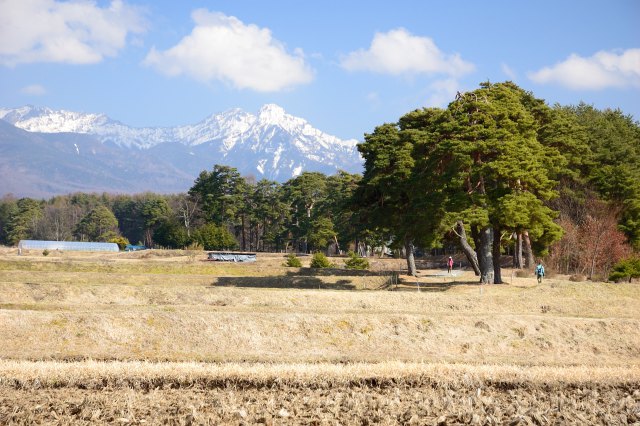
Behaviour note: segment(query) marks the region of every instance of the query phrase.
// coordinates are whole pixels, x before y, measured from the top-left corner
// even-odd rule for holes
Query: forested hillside
[[[0,201],[0,243],[13,246],[21,239],[120,241],[169,248],[239,249],[257,251],[358,251],[364,254],[382,246],[407,254],[409,272],[413,273],[412,253],[437,248],[462,251],[484,282],[501,282],[499,257],[512,254],[516,268],[532,267],[535,258],[542,257],[556,272],[606,278],[613,264],[640,249],[640,124],[620,110],[598,110],[586,104],[571,106],[549,105],[510,82],[494,84],[484,82],[475,92],[459,93],[446,109],[430,108],[408,112],[394,123],[382,124],[366,135],[359,149],[366,163],[363,175],[342,172],[332,176],[307,172],[282,184],[268,180],[255,181],[242,176],[236,169],[218,164],[200,174],[186,194],[163,195],[152,193],[129,195],[76,193],[43,200],[5,196]]]

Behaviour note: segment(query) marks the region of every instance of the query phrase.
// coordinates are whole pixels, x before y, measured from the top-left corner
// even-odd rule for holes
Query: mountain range
[[[166,193],[187,191],[201,170],[211,170],[215,163],[235,167],[243,175],[283,182],[305,171],[315,171],[332,174],[339,170],[355,173],[362,171],[362,160],[357,150],[357,140],[342,140],[314,128],[304,119],[290,115],[277,105],[267,103],[254,115],[238,108],[212,115],[192,126],[134,128],[103,115],[29,106],[12,109],[0,108],[0,195],[11,193],[18,196],[44,197],[73,192],[100,192],[131,193],[147,191]]]

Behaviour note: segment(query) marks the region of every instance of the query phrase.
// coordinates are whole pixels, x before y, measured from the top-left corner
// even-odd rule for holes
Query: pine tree
[[[365,135],[365,142],[357,146],[365,161],[365,170],[355,195],[354,200],[360,212],[360,219],[375,231],[383,231],[388,233],[387,237],[397,246],[404,246],[406,254],[408,272],[411,276],[416,274],[414,255],[414,245],[419,229],[413,218],[416,213],[416,189],[413,177],[414,160],[413,155],[414,142],[409,139],[400,137],[400,130],[396,124],[385,124],[375,128],[373,133]]]
[[[537,131],[539,126],[532,108],[526,109],[532,97],[511,82],[497,84],[483,83],[481,88],[469,93],[461,94],[448,107],[455,124],[445,129],[448,136],[443,142],[446,154],[442,150],[438,151],[439,157],[446,165],[447,174],[453,175],[448,189],[454,193],[449,196],[447,210],[456,212],[470,225],[478,256],[482,282],[501,282],[500,259],[502,238],[514,232],[528,230],[531,237],[550,243],[561,235],[561,229],[552,221],[556,214],[543,203],[556,196],[555,184],[546,163],[547,149],[539,142]]]

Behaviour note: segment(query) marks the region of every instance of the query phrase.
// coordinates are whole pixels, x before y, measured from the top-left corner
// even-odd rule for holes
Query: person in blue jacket
[[[535,269],[535,274],[537,278],[537,282],[540,283],[541,283],[544,276],[545,275],[544,266],[543,266],[541,261],[539,261],[538,264]]]

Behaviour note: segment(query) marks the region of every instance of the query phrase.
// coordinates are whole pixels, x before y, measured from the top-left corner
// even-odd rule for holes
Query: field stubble
[[[389,286],[390,271],[402,266],[397,260],[374,261],[374,273],[283,268],[283,256],[259,256],[259,261],[252,265],[205,263],[192,253],[155,252],[104,255],[55,253],[45,258],[38,252],[19,257],[9,249],[0,252],[0,401],[0,423],[56,422],[86,424],[118,421],[122,423],[158,423],[163,419],[185,424],[229,423],[320,424],[346,423],[411,424],[583,423],[622,424],[640,422],[640,308],[640,293],[634,284],[574,283],[557,276],[538,287],[532,277],[507,279],[508,285],[478,286],[472,274],[441,276],[440,271],[422,270],[418,279],[404,277],[399,286]],[[383,288],[397,291],[371,291]]]

